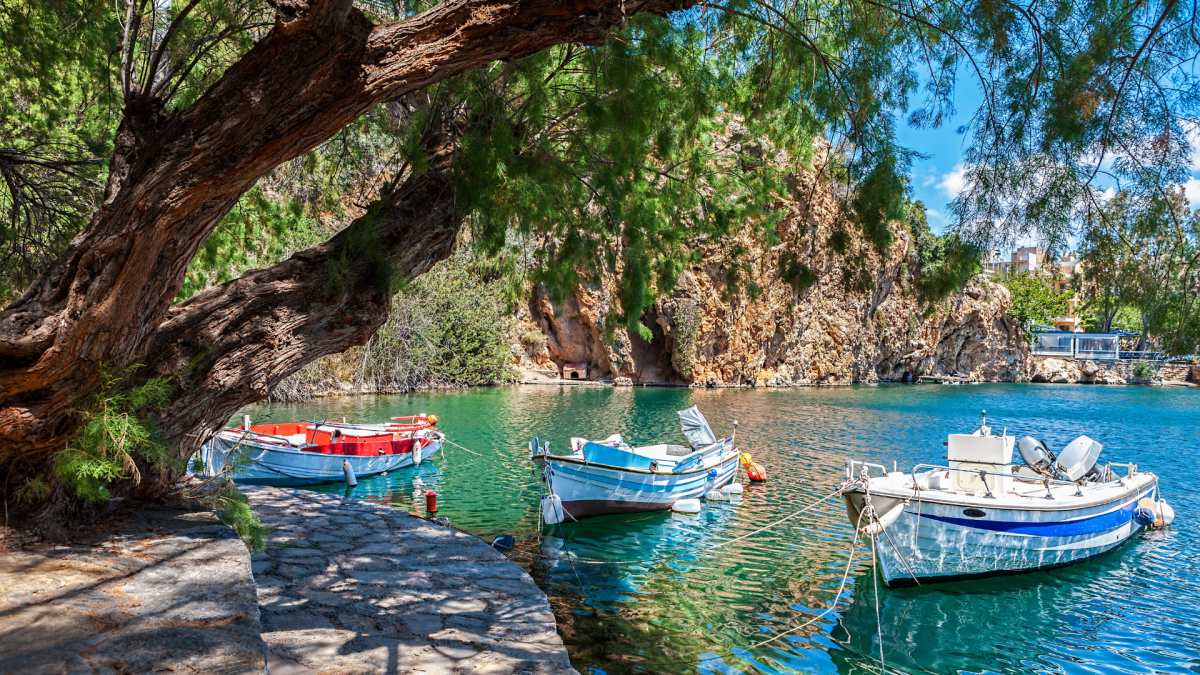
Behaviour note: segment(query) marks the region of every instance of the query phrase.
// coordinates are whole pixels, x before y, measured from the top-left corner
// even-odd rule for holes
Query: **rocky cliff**
[[[914,295],[910,273],[917,263],[906,226],[893,227],[894,241],[884,256],[852,234],[843,254],[835,253],[828,242],[838,227],[836,199],[811,177],[800,176],[780,209],[784,210],[776,231],[780,243],[768,249],[751,228],[718,247],[697,242],[705,261],[684,273],[672,293],[657,300],[641,319],[654,335],[648,342],[638,332],[619,330],[606,341],[603,326],[614,305],[611,283],[579,289],[558,306],[542,290],[535,288],[526,306],[518,312],[520,344],[513,344],[514,359],[528,377],[558,369],[564,362],[588,363],[590,379],[611,379],[617,383],[657,383],[704,386],[748,386],[841,385],[857,382],[909,381],[926,374],[961,374],[984,380],[1029,380],[1030,360],[1017,326],[1007,317],[1008,289],[981,276],[937,306],[923,308]],[[752,263],[736,289],[725,282],[732,267],[748,260]],[[780,262],[797,261],[816,274],[784,277],[789,268]],[[730,251],[747,251],[735,261]]]

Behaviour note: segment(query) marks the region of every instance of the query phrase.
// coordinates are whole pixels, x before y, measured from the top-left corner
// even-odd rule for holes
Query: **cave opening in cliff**
[[[636,331],[629,331],[633,361],[637,364],[637,381],[641,383],[670,384],[686,384],[686,380],[676,371],[671,357],[675,346],[675,340],[666,335],[658,321],[658,313],[652,308],[642,315],[642,322],[652,332],[652,339],[648,342]]]

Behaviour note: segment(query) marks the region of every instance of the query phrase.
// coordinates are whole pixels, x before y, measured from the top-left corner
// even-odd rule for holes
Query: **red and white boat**
[[[238,484],[294,487],[348,481],[347,464],[355,479],[370,476],[418,464],[441,448],[444,435],[436,430],[437,416],[423,414],[409,417],[398,417],[388,424],[359,424],[329,421],[250,425],[247,415],[242,426],[224,429],[200,449],[203,474],[214,475],[230,466],[229,475]]]

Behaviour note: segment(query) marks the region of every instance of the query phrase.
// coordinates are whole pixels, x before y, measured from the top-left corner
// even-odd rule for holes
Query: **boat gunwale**
[[[305,443],[290,445],[267,443],[249,438],[243,438],[237,441],[237,445],[245,445],[263,450],[308,456],[317,455],[324,455],[358,459],[387,456],[411,454],[413,449],[395,453],[387,453],[383,455],[354,455],[339,453],[327,453],[315,452],[309,448],[318,448],[334,444]],[[431,444],[419,446],[423,448],[442,443],[443,438],[431,439],[424,439],[419,437],[399,440],[432,440]],[[217,436],[242,436],[238,433],[226,430],[218,433]],[[362,445],[359,443],[342,443],[342,445]]]
[[[885,486],[881,488],[871,487],[870,493],[874,496],[950,506],[980,506],[993,510],[1038,511],[1072,511],[1106,505],[1128,498],[1131,494],[1137,494],[1158,481],[1157,475],[1151,472],[1143,472],[1131,477],[1122,477],[1123,481],[1140,481],[1144,475],[1148,478],[1143,486],[1125,484],[1125,490],[1112,497],[1063,505],[1057,504],[999,504],[997,500],[989,500],[986,496],[982,497],[944,490],[917,489],[910,487],[897,489]],[[846,490],[844,494],[866,494],[866,488],[856,486]],[[1031,496],[1015,495],[1029,499],[1039,499]],[[1100,484],[1105,487],[1109,484]]]
[[[547,461],[558,461],[588,467],[595,467],[613,471],[662,476],[683,476],[698,473],[705,473],[731,458],[718,461],[711,466],[706,465],[698,469],[678,472],[652,471],[632,468],[620,467],[592,462],[566,455],[541,455],[540,457]],[[734,446],[734,459],[739,454]]]

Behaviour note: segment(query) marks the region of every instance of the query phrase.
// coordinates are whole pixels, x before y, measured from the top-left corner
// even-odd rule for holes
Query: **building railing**
[[[1120,349],[1119,342],[1121,335],[1058,333],[1035,333],[1031,351],[1033,355],[1070,357],[1076,359],[1118,361],[1146,361],[1160,364],[1166,356],[1161,351]]]

